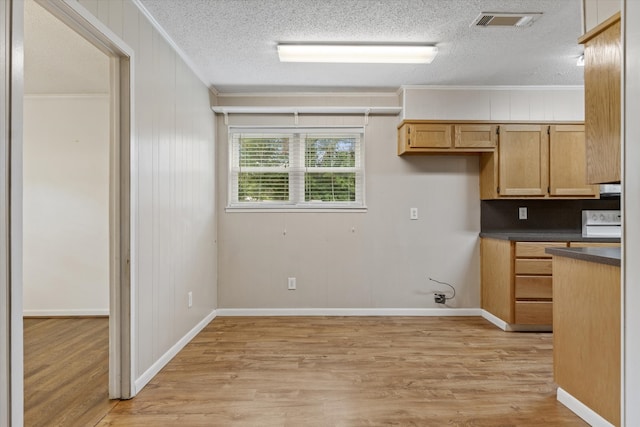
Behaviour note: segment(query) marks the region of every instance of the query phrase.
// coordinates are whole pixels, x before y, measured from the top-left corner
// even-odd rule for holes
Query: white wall
[[[214,154],[214,120],[210,105],[210,92],[131,0],[82,0],[78,2],[106,25],[133,50],[133,83],[134,91],[132,172],[133,192],[132,210],[135,214],[132,223],[132,276],[134,292],[134,376],[137,390],[167,361],[167,356],[184,343],[183,338],[213,312],[217,305],[216,275],[217,271]],[[188,308],[186,294],[193,291],[193,308]]]
[[[23,269],[24,315],[108,315],[109,304],[109,95],[58,96],[26,96],[24,102],[24,141]]]
[[[479,235],[480,227],[479,157],[475,155],[459,156],[396,156],[398,116],[371,116],[365,132],[367,213],[303,213],[225,212],[228,167],[227,130],[222,118],[218,118],[219,248],[219,307],[225,309],[260,308],[400,308],[411,309],[436,308],[432,291],[445,288],[428,281],[428,277],[451,283],[457,288],[457,297],[448,304],[454,308],[476,308],[480,307]],[[584,108],[582,88],[555,90],[530,88],[512,89],[479,89],[414,87],[397,95],[341,95],[219,96],[220,105],[257,105],[390,106],[403,102],[405,115],[415,119],[501,120],[582,120]],[[293,116],[231,116],[229,124],[293,124]],[[300,124],[363,124],[363,117],[300,116]],[[297,291],[287,291],[287,277],[297,277]],[[411,221],[408,214],[411,207],[419,208],[419,220]],[[470,99],[484,99],[489,102],[472,103]]]
[[[402,89],[403,106],[402,119],[441,119],[507,121],[584,121],[584,90],[582,86],[570,87],[485,87],[407,86]]]
[[[585,33],[592,29],[613,15],[621,10],[622,0],[583,0],[583,4],[585,28]]]
[[[432,291],[437,287],[426,278],[431,277],[454,284],[459,292],[451,307],[479,307],[479,263],[478,234],[480,226],[479,163],[477,156],[397,157],[396,130],[398,118],[394,116],[370,116],[365,132],[366,203],[369,210],[365,213],[226,213],[227,158],[227,130],[220,117],[218,134],[219,230],[219,307],[226,308],[435,308]],[[398,96],[344,96],[288,96],[270,97],[270,105],[398,105]],[[364,124],[363,116],[300,116],[300,124]],[[230,124],[293,124],[293,116],[230,116]],[[267,105],[266,97],[245,97],[219,97],[220,105]],[[290,275],[297,277],[297,291],[287,291],[287,279]],[[420,220],[409,220],[410,207],[418,207]]]

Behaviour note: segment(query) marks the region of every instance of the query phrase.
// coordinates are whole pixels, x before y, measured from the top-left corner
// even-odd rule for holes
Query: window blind
[[[255,208],[364,208],[364,167],[363,128],[234,128],[230,130],[229,207]]]

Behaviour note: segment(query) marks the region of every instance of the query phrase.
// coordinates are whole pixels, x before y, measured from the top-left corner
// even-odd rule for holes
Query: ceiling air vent
[[[472,27],[525,27],[529,26],[538,18],[543,14],[537,12],[533,13],[525,13],[481,12],[470,25]]]

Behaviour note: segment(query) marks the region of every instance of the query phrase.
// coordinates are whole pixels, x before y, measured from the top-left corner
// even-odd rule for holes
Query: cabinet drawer
[[[516,250],[516,257],[523,258],[551,258],[551,255],[545,253],[545,248],[550,247],[567,247],[567,243],[563,242],[516,242],[515,246]]]
[[[552,300],[552,276],[516,276],[515,281],[515,295],[516,299],[545,299]]]
[[[515,275],[552,275],[552,259],[516,259],[515,264]]]
[[[515,305],[515,323],[520,324],[551,325],[553,322],[552,316],[553,310],[553,302],[523,302],[517,301]]]

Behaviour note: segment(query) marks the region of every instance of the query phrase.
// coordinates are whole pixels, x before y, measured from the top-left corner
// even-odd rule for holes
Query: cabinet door
[[[514,323],[514,304],[513,265],[512,261],[514,249],[511,241],[486,238],[482,238],[480,247],[481,259],[481,307],[485,310],[507,323]]]
[[[452,125],[448,124],[416,124],[409,127],[409,144],[411,148],[450,148],[452,145]]]
[[[584,76],[585,98],[585,113],[587,152],[587,166],[588,182],[593,184],[600,183],[619,182],[621,178],[620,160],[621,154],[620,140],[621,136],[620,94],[621,58],[620,33],[621,29],[619,13],[615,18],[606,21],[594,31],[582,38],[580,42],[585,44],[584,54],[585,58]]]
[[[587,185],[586,162],[586,147],[584,129],[584,125],[555,125],[550,127],[550,138],[549,142],[550,148],[550,176],[549,180],[550,196],[589,196],[596,197],[599,193],[599,189],[594,185]]]
[[[548,188],[548,176],[549,143],[546,125],[504,125],[499,127],[499,196],[546,196]]]
[[[461,124],[454,127],[454,135],[455,133],[454,144],[455,148],[496,148],[497,126],[486,124]]]

